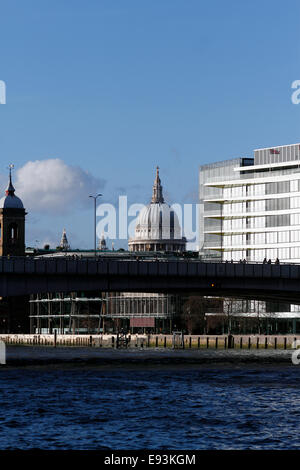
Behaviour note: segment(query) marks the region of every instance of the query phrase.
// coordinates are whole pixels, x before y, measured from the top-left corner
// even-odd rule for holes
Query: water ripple
[[[143,370],[124,370],[70,369],[20,368],[0,371],[0,424],[0,449],[140,449],[294,449],[299,448],[298,428],[300,399],[298,392],[300,384],[299,369],[286,366],[264,369],[252,369],[244,366],[239,369],[221,368],[217,369]]]

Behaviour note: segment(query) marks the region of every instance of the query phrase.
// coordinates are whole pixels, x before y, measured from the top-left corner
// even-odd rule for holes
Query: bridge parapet
[[[175,260],[93,259],[53,258],[49,259],[27,258],[11,258],[1,257],[0,262],[0,296],[20,295],[53,292],[70,292],[80,290],[95,290],[104,292],[113,291],[120,292],[124,291],[135,292],[164,292],[185,293],[190,292],[213,296],[217,295],[240,296],[255,298],[266,296],[277,298],[281,297],[285,301],[291,298],[300,300],[300,265],[241,263],[209,263],[196,260]]]
[[[273,264],[241,263],[210,263],[192,260],[166,261],[165,259],[160,261],[156,260],[134,260],[72,259],[50,258],[52,259],[39,259],[15,257],[15,258],[0,257],[0,273],[7,274],[70,274],[102,275],[143,276],[159,276],[180,277],[185,276],[189,277],[234,278],[240,277],[247,278],[273,278],[300,279],[300,265],[286,264],[277,265]]]

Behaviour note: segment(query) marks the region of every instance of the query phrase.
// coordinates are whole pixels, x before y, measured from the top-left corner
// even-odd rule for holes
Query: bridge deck
[[[157,292],[196,293],[203,295],[223,295],[252,298],[274,299],[295,302],[300,302],[300,265],[287,264],[227,263],[209,263],[196,260],[172,260],[100,259],[75,259],[51,258],[47,259],[27,258],[9,258],[1,257],[0,262],[0,295],[5,296],[52,292],[90,291],[92,290],[103,291]]]

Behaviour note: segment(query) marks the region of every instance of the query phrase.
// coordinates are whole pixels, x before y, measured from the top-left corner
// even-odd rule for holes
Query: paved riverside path
[[[7,346],[7,366],[0,366],[0,375],[2,369],[11,366],[57,366],[62,365],[82,366],[113,367],[111,366],[124,367],[137,366],[141,367],[180,366],[187,365],[199,367],[203,366],[227,364],[233,367],[245,364],[261,365],[261,366],[281,364],[289,365],[292,367],[298,367],[293,365],[291,360],[292,350],[182,350],[175,350],[156,348],[149,350],[141,349],[129,350],[131,349],[117,350],[109,348],[61,347],[55,348],[42,346]]]

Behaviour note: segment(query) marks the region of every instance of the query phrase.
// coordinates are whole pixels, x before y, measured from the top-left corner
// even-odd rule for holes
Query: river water
[[[207,449],[298,449],[300,444],[299,431],[300,409],[300,366],[284,365],[267,366],[233,365],[160,367],[136,368],[77,366],[72,368],[66,365],[54,367],[37,366],[4,368],[0,369],[0,449],[182,449],[186,450]]]

